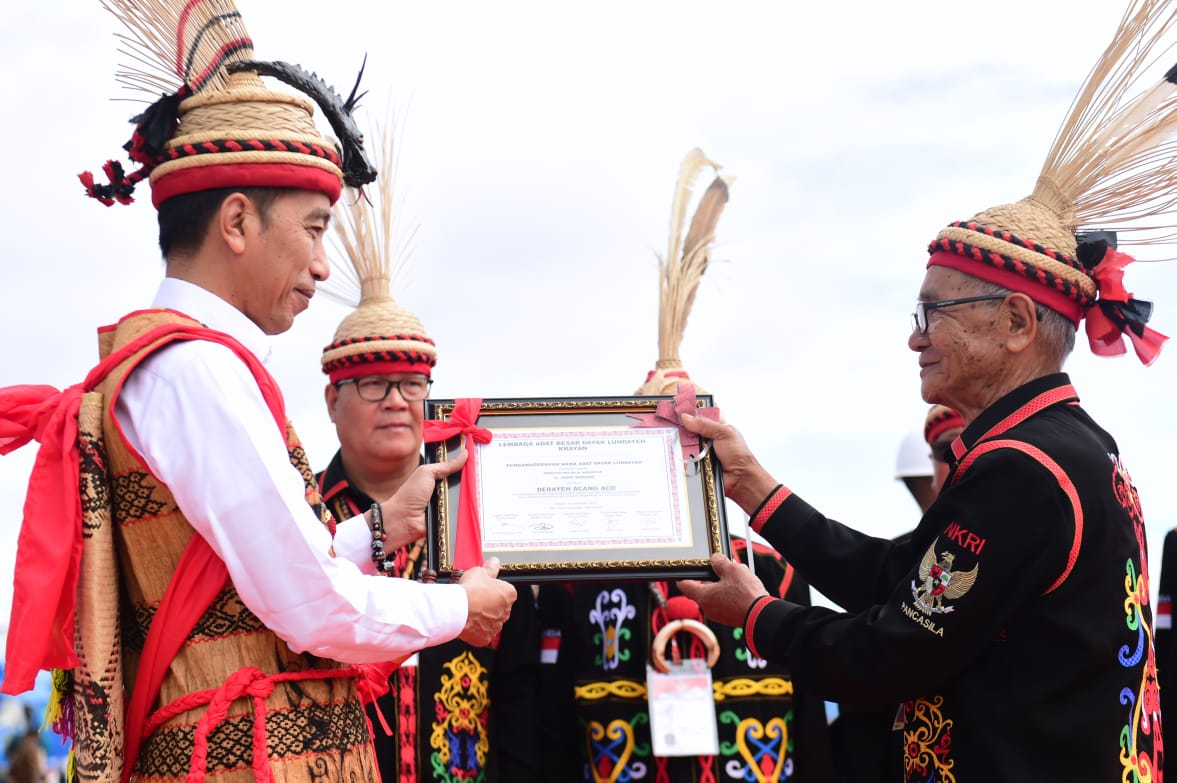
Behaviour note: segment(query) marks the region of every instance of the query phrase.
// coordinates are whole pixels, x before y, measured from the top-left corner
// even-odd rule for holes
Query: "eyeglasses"
[[[428,396],[433,380],[422,376],[415,376],[398,380],[393,380],[377,377],[368,376],[343,380],[336,383],[337,389],[348,383],[354,383],[358,394],[361,399],[371,402],[380,402],[386,399],[394,387],[398,390],[403,400],[407,402],[414,402],[423,400]]]
[[[928,302],[917,302],[915,311],[912,315],[913,321],[913,328],[921,334],[926,334],[929,323],[928,314],[934,310],[970,303],[990,300],[1005,299],[1007,294],[988,295]]]

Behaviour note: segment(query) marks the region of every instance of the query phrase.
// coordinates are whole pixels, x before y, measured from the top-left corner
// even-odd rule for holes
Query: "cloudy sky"
[[[893,476],[897,444],[923,420],[916,356],[906,348],[912,305],[923,275],[926,243],[948,222],[1028,194],[1069,102],[1120,18],[1119,2],[1078,5],[1065,0],[992,0],[984,4],[839,2],[803,4],[663,2],[322,2],[239,0],[260,58],[297,61],[346,91],[367,52],[365,123],[395,117],[401,149],[397,183],[403,227],[419,229],[396,295],[420,316],[440,348],[434,396],[531,397],[631,394],[657,359],[657,253],[664,252],[674,182],[682,156],[697,145],[736,179],[683,344],[682,359],[775,475],[828,514],[886,536],[914,526],[917,508]],[[69,5],[26,3],[8,8],[0,25],[0,100],[8,185],[0,193],[8,256],[0,321],[0,383],[75,383],[95,361],[95,328],[149,302],[162,273],[148,193],[135,206],[106,208],[84,198],[75,175],[118,156],[140,102],[115,84],[117,23],[94,0]],[[1177,354],[1144,369],[1132,358],[1095,360],[1082,345],[1067,366],[1088,410],[1116,436],[1140,490],[1154,543],[1177,522],[1177,483],[1172,480],[1169,453],[1177,428],[1167,392],[1177,387]],[[276,339],[272,366],[316,468],[324,466],[336,447],[323,404],[319,355],[347,308],[320,296],[290,332]],[[10,574],[32,446],[0,460],[0,573]],[[1157,303],[1156,328],[1177,334],[1177,264],[1137,264],[1127,274],[1128,289]],[[10,585],[0,583],[0,615],[6,616]],[[1140,254],[1142,259],[1177,255],[1164,247]]]

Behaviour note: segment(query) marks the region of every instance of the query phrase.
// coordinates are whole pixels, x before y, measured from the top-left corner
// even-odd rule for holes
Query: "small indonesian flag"
[[[540,662],[546,664],[553,664],[557,663],[561,638],[561,632],[558,630],[547,629],[542,632],[540,644]]]
[[[1168,630],[1172,628],[1171,597],[1165,593],[1158,596],[1157,614],[1155,621],[1155,628]]]

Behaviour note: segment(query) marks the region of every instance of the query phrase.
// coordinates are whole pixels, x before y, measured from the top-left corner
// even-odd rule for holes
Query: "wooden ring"
[[[707,651],[706,663],[709,668],[713,667],[719,658],[720,652],[719,642],[713,631],[704,623],[691,619],[683,618],[670,621],[655,635],[651,649],[654,667],[660,672],[665,673],[669,672],[670,666],[665,659],[665,649],[672,636],[680,631],[686,631],[696,636],[702,640]]]

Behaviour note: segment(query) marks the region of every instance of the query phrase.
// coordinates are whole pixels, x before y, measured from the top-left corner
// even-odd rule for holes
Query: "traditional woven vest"
[[[220,690],[219,700],[231,703],[202,705],[173,714],[143,740],[132,778],[156,783],[185,780],[195,760],[193,748],[204,743],[198,722],[206,722],[207,750],[202,759],[209,778],[220,783],[247,783],[266,778],[267,759],[255,758],[254,747],[264,743],[272,780],[284,783],[321,783],[326,780],[375,783],[379,780],[366,721],[356,687],[354,668],[293,651],[244,606],[230,579],[187,637],[166,673],[156,706],[186,705],[195,693]],[[137,352],[112,371],[100,388],[104,401],[102,419],[119,574],[105,594],[110,602],[121,594],[124,681],[130,689],[155,612],[194,531],[166,486],[156,479],[120,436],[113,414],[117,395],[130,371],[166,341],[153,342]],[[171,311],[147,311],[129,316],[103,338],[103,356],[160,325],[186,320]],[[319,495],[302,448],[288,422],[287,441],[291,459],[307,481],[308,500],[316,504]],[[240,683],[245,666],[260,670],[244,688],[230,689],[225,683]],[[74,716],[77,722],[102,721],[102,714]],[[254,716],[264,710],[264,727],[255,726]],[[83,504],[89,503],[83,478]],[[283,678],[314,673],[307,679]],[[112,739],[115,754],[121,736]]]

